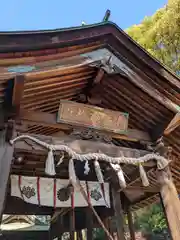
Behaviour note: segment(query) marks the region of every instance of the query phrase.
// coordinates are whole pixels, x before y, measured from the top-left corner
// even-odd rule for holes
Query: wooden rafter
[[[168,125],[164,131],[164,135],[168,135],[172,132],[178,127],[180,126],[180,112],[178,112],[171,121]]]
[[[150,96],[158,102],[173,112],[176,113],[178,112],[179,106],[170,99],[161,93],[161,92],[150,85],[148,80],[150,79],[145,73],[139,70],[136,66],[126,59],[127,58],[122,57],[122,55],[118,54],[118,58],[119,58],[117,65],[118,70],[119,68],[119,73],[121,72],[121,68],[131,82]]]
[[[45,126],[58,129],[61,130],[70,130],[76,127],[77,126],[71,126],[67,124],[57,123],[56,118],[57,120],[56,114],[52,114],[36,111],[21,111],[20,116],[19,115],[20,120],[26,124],[31,125],[38,125]],[[148,133],[146,132],[135,129],[128,129],[128,131],[126,135],[120,134],[108,133],[110,134],[112,138],[119,139],[136,142],[139,141],[151,142],[151,139]]]
[[[157,124],[154,129],[151,130],[150,135],[153,141],[157,141],[159,139],[163,136],[167,136],[171,133],[177,128],[178,128],[179,125],[180,127],[180,112],[179,112],[174,115],[172,114],[171,118],[169,118],[165,121],[162,123]]]

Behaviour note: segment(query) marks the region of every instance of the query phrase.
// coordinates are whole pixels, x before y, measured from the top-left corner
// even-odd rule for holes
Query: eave
[[[160,75],[172,84],[180,88],[180,79],[169,69],[165,66],[160,63],[154,58],[131,38],[120,28],[116,24],[112,22],[103,22],[95,24],[79,26],[79,27],[66,28],[51,30],[30,31],[8,32],[0,32],[1,39],[0,44],[1,42],[0,52],[4,53],[11,52],[18,52],[27,51],[38,49],[57,48],[58,46],[62,47],[90,42],[92,42],[98,39],[110,39],[111,36],[119,41],[119,43],[123,44],[125,48],[128,48],[130,52],[140,59],[143,64],[145,64],[156,72],[156,74]]]

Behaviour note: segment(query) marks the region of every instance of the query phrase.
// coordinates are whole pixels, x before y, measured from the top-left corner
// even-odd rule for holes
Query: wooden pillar
[[[112,236],[112,234],[110,226],[110,219],[111,218],[107,217],[103,220],[103,222],[106,228],[109,232]],[[108,238],[107,234],[105,234],[105,240],[109,240],[109,236]]]
[[[56,220],[56,221],[51,222],[49,232],[49,239],[52,240],[55,238],[58,238],[60,240],[63,232],[62,218],[63,217],[59,215],[57,219]]]
[[[75,240],[75,213],[74,209],[75,208],[71,209],[69,217],[70,217],[70,240]]]
[[[4,208],[5,201],[6,195],[7,186],[12,162],[14,149],[7,141],[8,141],[7,136],[7,131],[1,131],[0,134],[0,222],[1,220]]]
[[[120,193],[119,193],[113,188],[112,187],[112,191],[113,205],[116,218],[116,226],[117,230],[118,240],[125,240],[124,229],[124,217],[122,206],[121,204]]]
[[[158,178],[160,185],[160,192],[162,200],[166,214],[171,234],[173,240],[179,240],[180,238],[180,202],[176,188],[173,182],[169,168],[168,168],[164,170],[158,171]]]
[[[128,208],[127,213],[128,223],[130,235],[130,239],[132,240],[136,240],[135,235],[134,225],[132,216],[132,212],[131,212],[130,208]]]
[[[159,193],[160,200],[164,214],[164,216],[165,216],[168,229],[168,232],[170,236],[170,239],[172,240],[171,231],[170,229],[168,220],[165,208],[162,198],[161,194]],[[168,237],[168,236],[167,235],[167,237]]]
[[[88,207],[87,206],[86,215],[86,220],[87,234],[87,240],[92,240],[93,238],[93,214],[92,210]]]
[[[77,232],[77,240],[83,240],[82,231],[83,230],[81,230]]]

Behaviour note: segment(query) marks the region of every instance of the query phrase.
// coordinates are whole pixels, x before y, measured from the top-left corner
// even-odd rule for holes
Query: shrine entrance
[[[62,239],[62,234],[69,233],[70,240],[81,239],[93,240],[93,229],[99,228],[103,230],[105,238],[111,240],[115,239],[125,240],[124,216],[127,215],[131,239],[135,240],[132,212],[160,200],[163,205],[172,239],[180,240],[180,205],[178,196],[180,176],[179,152],[180,148],[179,80],[167,69],[150,56],[113,23],[105,22],[99,24],[63,30],[11,33],[1,33],[0,46],[0,82],[0,205],[1,221],[3,215],[50,216],[49,227],[46,233],[37,231],[33,232],[33,238]],[[15,239],[26,238],[27,234],[20,232],[11,234],[2,230],[0,238]],[[111,222],[112,217],[115,221],[113,227]]]
[[[114,231],[110,230],[109,219],[115,215],[116,223],[116,233],[118,239],[125,239],[124,224],[124,214],[128,214],[128,220],[130,229],[131,237],[135,239],[135,233],[133,229],[133,222],[131,213],[133,194],[139,194],[138,189],[143,188],[144,192],[152,187],[150,181],[150,175],[153,171],[157,171],[157,179],[164,203],[167,203],[167,199],[163,194],[179,201],[174,185],[168,172],[169,160],[169,155],[160,155],[159,147],[161,143],[156,145],[153,151],[143,150],[116,146],[106,142],[111,136],[128,137],[126,133],[128,126],[128,114],[103,109],[88,105],[72,102],[61,101],[57,121],[61,124],[67,124],[76,126],[75,130],[69,136],[57,137],[27,134],[21,134],[18,136],[14,136],[14,132],[11,130],[11,138],[4,148],[4,156],[7,157],[11,153],[11,159],[13,156],[13,164],[14,172],[10,177],[10,201],[15,198],[21,209],[22,202],[30,206],[33,210],[36,206],[44,215],[44,210],[48,212],[51,216],[49,233],[51,239],[60,238],[64,233],[69,232],[71,239],[76,239],[78,234],[78,238],[82,240],[82,230],[87,228],[87,239],[90,240],[93,236],[93,228],[98,227],[102,228],[107,239],[114,239]],[[24,164],[30,164],[35,162],[36,170],[33,175],[29,176],[25,172],[21,173]],[[133,182],[134,174],[139,175],[139,183],[134,185]],[[9,124],[4,136],[8,139],[7,132],[12,129]],[[104,132],[107,131],[107,135],[100,134],[102,125]],[[95,132],[95,138],[91,133]],[[86,130],[83,133],[82,128]],[[89,128],[86,124],[90,124]]]

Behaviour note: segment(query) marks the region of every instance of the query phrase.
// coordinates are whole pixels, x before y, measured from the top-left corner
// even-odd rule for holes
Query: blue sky
[[[81,22],[84,21],[88,24],[99,22],[101,21],[107,8],[111,10],[111,16],[110,20],[118,24],[122,28],[124,29],[134,24],[140,23],[144,16],[149,16],[153,14],[157,9],[163,6],[167,3],[167,0],[89,0],[85,1],[81,0],[1,0],[0,28],[0,31],[21,30],[27,30],[50,29],[66,27],[75,26],[81,25]]]

